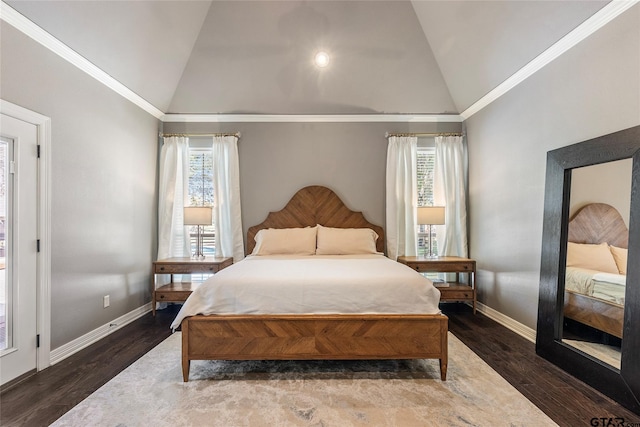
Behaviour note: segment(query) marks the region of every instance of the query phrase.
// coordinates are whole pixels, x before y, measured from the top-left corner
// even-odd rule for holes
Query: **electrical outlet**
[[[103,307],[106,308],[110,306],[110,299],[109,295],[107,295],[103,297]]]

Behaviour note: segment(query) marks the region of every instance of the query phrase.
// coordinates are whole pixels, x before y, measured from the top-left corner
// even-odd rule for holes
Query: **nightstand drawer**
[[[170,302],[182,302],[186,300],[192,292],[190,291],[175,291],[157,292],[156,290],[156,301],[159,302],[167,301]]]
[[[472,300],[474,296],[474,292],[471,288],[467,291],[455,290],[449,290],[444,287],[439,289],[441,293],[441,299],[452,300]]]
[[[208,273],[214,273],[218,271],[219,267],[212,265],[199,265],[195,264],[185,265],[174,264],[172,265],[156,265],[155,270],[156,274],[178,274],[201,273],[201,272]]]
[[[408,266],[415,270],[419,272],[447,272],[454,273],[461,272],[465,273],[474,271],[473,265],[469,264],[452,264],[450,263],[445,265],[435,262],[429,263],[407,263]]]

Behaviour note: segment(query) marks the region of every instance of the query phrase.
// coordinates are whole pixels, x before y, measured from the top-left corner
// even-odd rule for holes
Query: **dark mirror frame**
[[[631,128],[547,152],[547,159],[542,248],[536,348],[536,353],[615,400],[635,413],[640,414],[640,262],[628,262],[624,315],[621,369],[617,369],[563,342],[563,314],[569,208],[572,169],[629,158],[633,158],[628,256],[628,260],[640,260],[640,125]]]

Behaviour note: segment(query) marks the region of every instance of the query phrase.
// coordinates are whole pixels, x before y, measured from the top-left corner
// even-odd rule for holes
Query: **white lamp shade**
[[[212,225],[212,207],[184,207],[184,225]]]
[[[429,206],[427,207],[418,207],[418,224],[429,225],[440,225],[445,224],[445,206]]]

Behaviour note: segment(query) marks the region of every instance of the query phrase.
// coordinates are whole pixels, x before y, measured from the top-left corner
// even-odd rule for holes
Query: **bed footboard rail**
[[[193,316],[184,319],[182,323],[182,361],[183,381],[188,382],[191,360],[314,360],[401,359],[439,359],[441,380],[446,380],[448,353],[448,318],[440,314],[428,315],[231,315]]]

